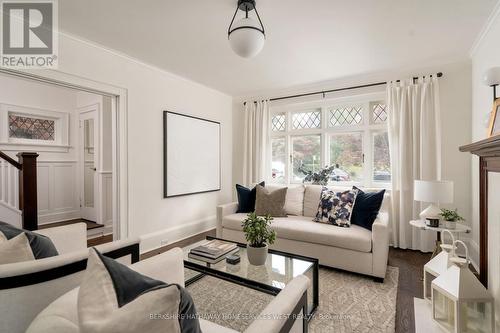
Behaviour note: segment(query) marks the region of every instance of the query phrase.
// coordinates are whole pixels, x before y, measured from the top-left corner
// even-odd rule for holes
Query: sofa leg
[[[375,282],[382,283],[384,282],[384,278],[378,277],[373,277],[373,279]]]

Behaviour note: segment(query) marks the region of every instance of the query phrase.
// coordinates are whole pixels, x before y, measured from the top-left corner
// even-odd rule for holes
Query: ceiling
[[[474,41],[498,0],[300,0],[257,0],[257,7],[266,29],[266,43],[262,52],[254,59],[242,59],[232,52],[227,40],[227,29],[236,7],[236,0],[86,0],[82,1],[59,1],[60,29],[119,51],[171,72],[234,96],[248,95],[254,92],[279,89],[364,73],[411,67],[419,67],[462,60],[466,58]]]

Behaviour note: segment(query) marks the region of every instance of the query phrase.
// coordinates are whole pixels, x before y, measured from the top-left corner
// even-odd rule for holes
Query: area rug
[[[309,332],[318,333],[381,332],[395,332],[396,301],[399,270],[395,267],[388,267],[384,283],[379,283],[368,277],[352,273],[325,268],[320,268],[319,279],[320,304],[314,317],[309,324]],[[271,300],[273,296],[218,279],[206,276],[187,287],[196,305],[198,312],[203,318],[229,328],[242,332],[250,325],[254,316],[259,314]],[[185,271],[188,276],[193,273]]]

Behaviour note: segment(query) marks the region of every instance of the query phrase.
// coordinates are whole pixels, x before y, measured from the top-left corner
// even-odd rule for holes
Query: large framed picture
[[[192,194],[216,191],[221,190],[221,130],[220,123],[215,121],[164,110],[164,197],[167,198]]]
[[[494,101],[493,106],[493,108],[490,117],[488,135],[490,137],[498,135],[500,135],[500,98],[498,98]]]

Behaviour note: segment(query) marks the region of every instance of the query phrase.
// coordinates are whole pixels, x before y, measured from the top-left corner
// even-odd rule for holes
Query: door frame
[[[113,164],[112,168],[113,176],[113,240],[126,239],[129,235],[129,202],[128,179],[128,107],[127,103],[128,92],[126,88],[120,87],[70,74],[57,70],[16,70],[0,68],[0,74],[9,75],[79,90],[112,97],[112,123],[113,139],[112,156]]]
[[[101,162],[100,159],[100,149],[101,141],[99,115],[99,104],[95,104],[76,109],[78,113],[79,144],[77,145],[78,149],[79,163],[79,173],[80,211],[83,219],[87,217],[82,215],[86,208],[85,203],[85,154],[84,150],[85,140],[85,133],[84,120],[93,119],[94,125],[94,173],[93,186],[94,206],[93,208],[94,222],[102,224],[103,222],[100,218],[100,213],[102,209],[103,196],[99,190],[97,174],[97,169]]]

